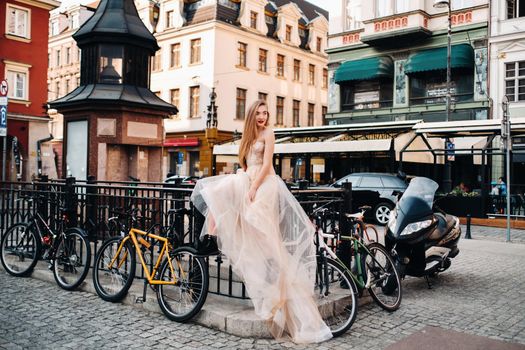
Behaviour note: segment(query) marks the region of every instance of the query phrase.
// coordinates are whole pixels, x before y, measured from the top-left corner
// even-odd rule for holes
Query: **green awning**
[[[447,47],[440,47],[440,48],[425,50],[410,55],[405,66],[405,74],[411,74],[421,72],[436,70],[447,70]],[[472,68],[474,65],[474,55],[473,48],[468,44],[459,44],[451,47],[451,68]]]
[[[349,61],[344,62],[335,72],[335,83],[339,83],[360,80],[369,80],[383,78],[392,78],[394,73],[393,62],[391,58],[387,56],[382,56],[378,57],[375,57],[364,59]]]

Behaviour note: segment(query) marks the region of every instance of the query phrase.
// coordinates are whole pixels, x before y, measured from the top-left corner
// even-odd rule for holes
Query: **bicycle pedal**
[[[141,304],[145,302],[145,299],[142,297],[137,297],[135,301],[136,304]]]

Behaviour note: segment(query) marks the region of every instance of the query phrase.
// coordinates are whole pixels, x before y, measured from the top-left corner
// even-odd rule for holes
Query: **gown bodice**
[[[263,162],[264,150],[265,145],[264,141],[258,140],[253,144],[247,157],[246,162],[248,168],[256,166],[262,166]]]

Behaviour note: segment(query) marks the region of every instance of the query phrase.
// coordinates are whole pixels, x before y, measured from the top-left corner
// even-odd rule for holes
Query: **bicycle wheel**
[[[157,297],[159,305],[164,314],[170,319],[179,322],[184,322],[189,320],[197,314],[201,309],[206,299],[208,292],[209,278],[207,266],[205,260],[201,257],[197,257],[197,251],[190,247],[182,247],[174,250],[171,255],[171,260],[174,272],[172,273],[167,257],[164,261],[159,271],[158,279],[165,281],[171,281],[176,280],[176,284],[172,285],[162,284],[157,286]]]
[[[78,228],[71,228],[66,230],[65,235],[59,243],[53,261],[53,272],[55,280],[60,287],[66,290],[72,290],[76,288],[83,282],[87,275],[90,266],[91,258],[91,249],[90,244],[82,230]]]
[[[368,289],[372,297],[380,307],[388,311],[394,311],[398,309],[401,303],[402,293],[401,281],[393,260],[383,246],[377,243],[373,243],[366,246],[369,252],[364,252],[365,270],[366,276],[369,287]]]
[[[40,237],[33,224],[23,223],[16,223],[9,228],[4,235],[1,241],[1,255],[0,253],[1,262],[5,270],[10,274],[18,277],[30,275],[38,261],[41,249],[41,244]]]
[[[128,240],[124,243],[119,251],[122,241],[122,237],[114,237],[105,241],[99,250],[96,256],[93,269],[93,280],[95,289],[98,295],[104,300],[112,302],[117,302],[123,299],[126,295],[134,279],[136,266],[136,260],[134,248]]]
[[[357,287],[354,281],[348,274],[343,266],[338,262],[330,258],[326,258],[326,267],[322,263],[318,263],[316,278],[315,291],[320,300],[318,300],[319,310],[323,320],[330,329],[334,337],[344,334],[352,325],[356,318],[358,306],[357,301]]]

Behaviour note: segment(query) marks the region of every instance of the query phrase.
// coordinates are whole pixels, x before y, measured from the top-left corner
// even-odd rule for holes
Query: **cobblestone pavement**
[[[460,241],[460,253],[453,261],[452,267],[435,280],[433,288],[429,290],[423,279],[408,278],[403,282],[404,290],[402,306],[398,311],[389,314],[374,304],[365,305],[360,309],[355,323],[348,333],[343,336],[318,345],[296,345],[290,342],[261,339],[241,338],[192,324],[179,324],[168,320],[162,315],[125,305],[104,302],[95,295],[83,292],[65,292],[53,284],[29,278],[13,278],[0,269],[0,349],[97,349],[103,347],[121,349],[135,348],[236,349],[310,348],[319,350],[328,349],[381,349],[429,325],[521,344],[525,344],[525,252],[525,244],[507,244],[490,240],[473,239]]]
[[[471,235],[473,239],[493,240],[503,242],[505,242],[507,237],[507,228],[500,228],[484,226],[472,226],[471,231]],[[512,243],[518,243],[525,244],[525,230],[519,229],[511,229],[511,234],[510,238]],[[466,231],[466,226],[461,224],[462,232],[462,236],[463,238]]]

